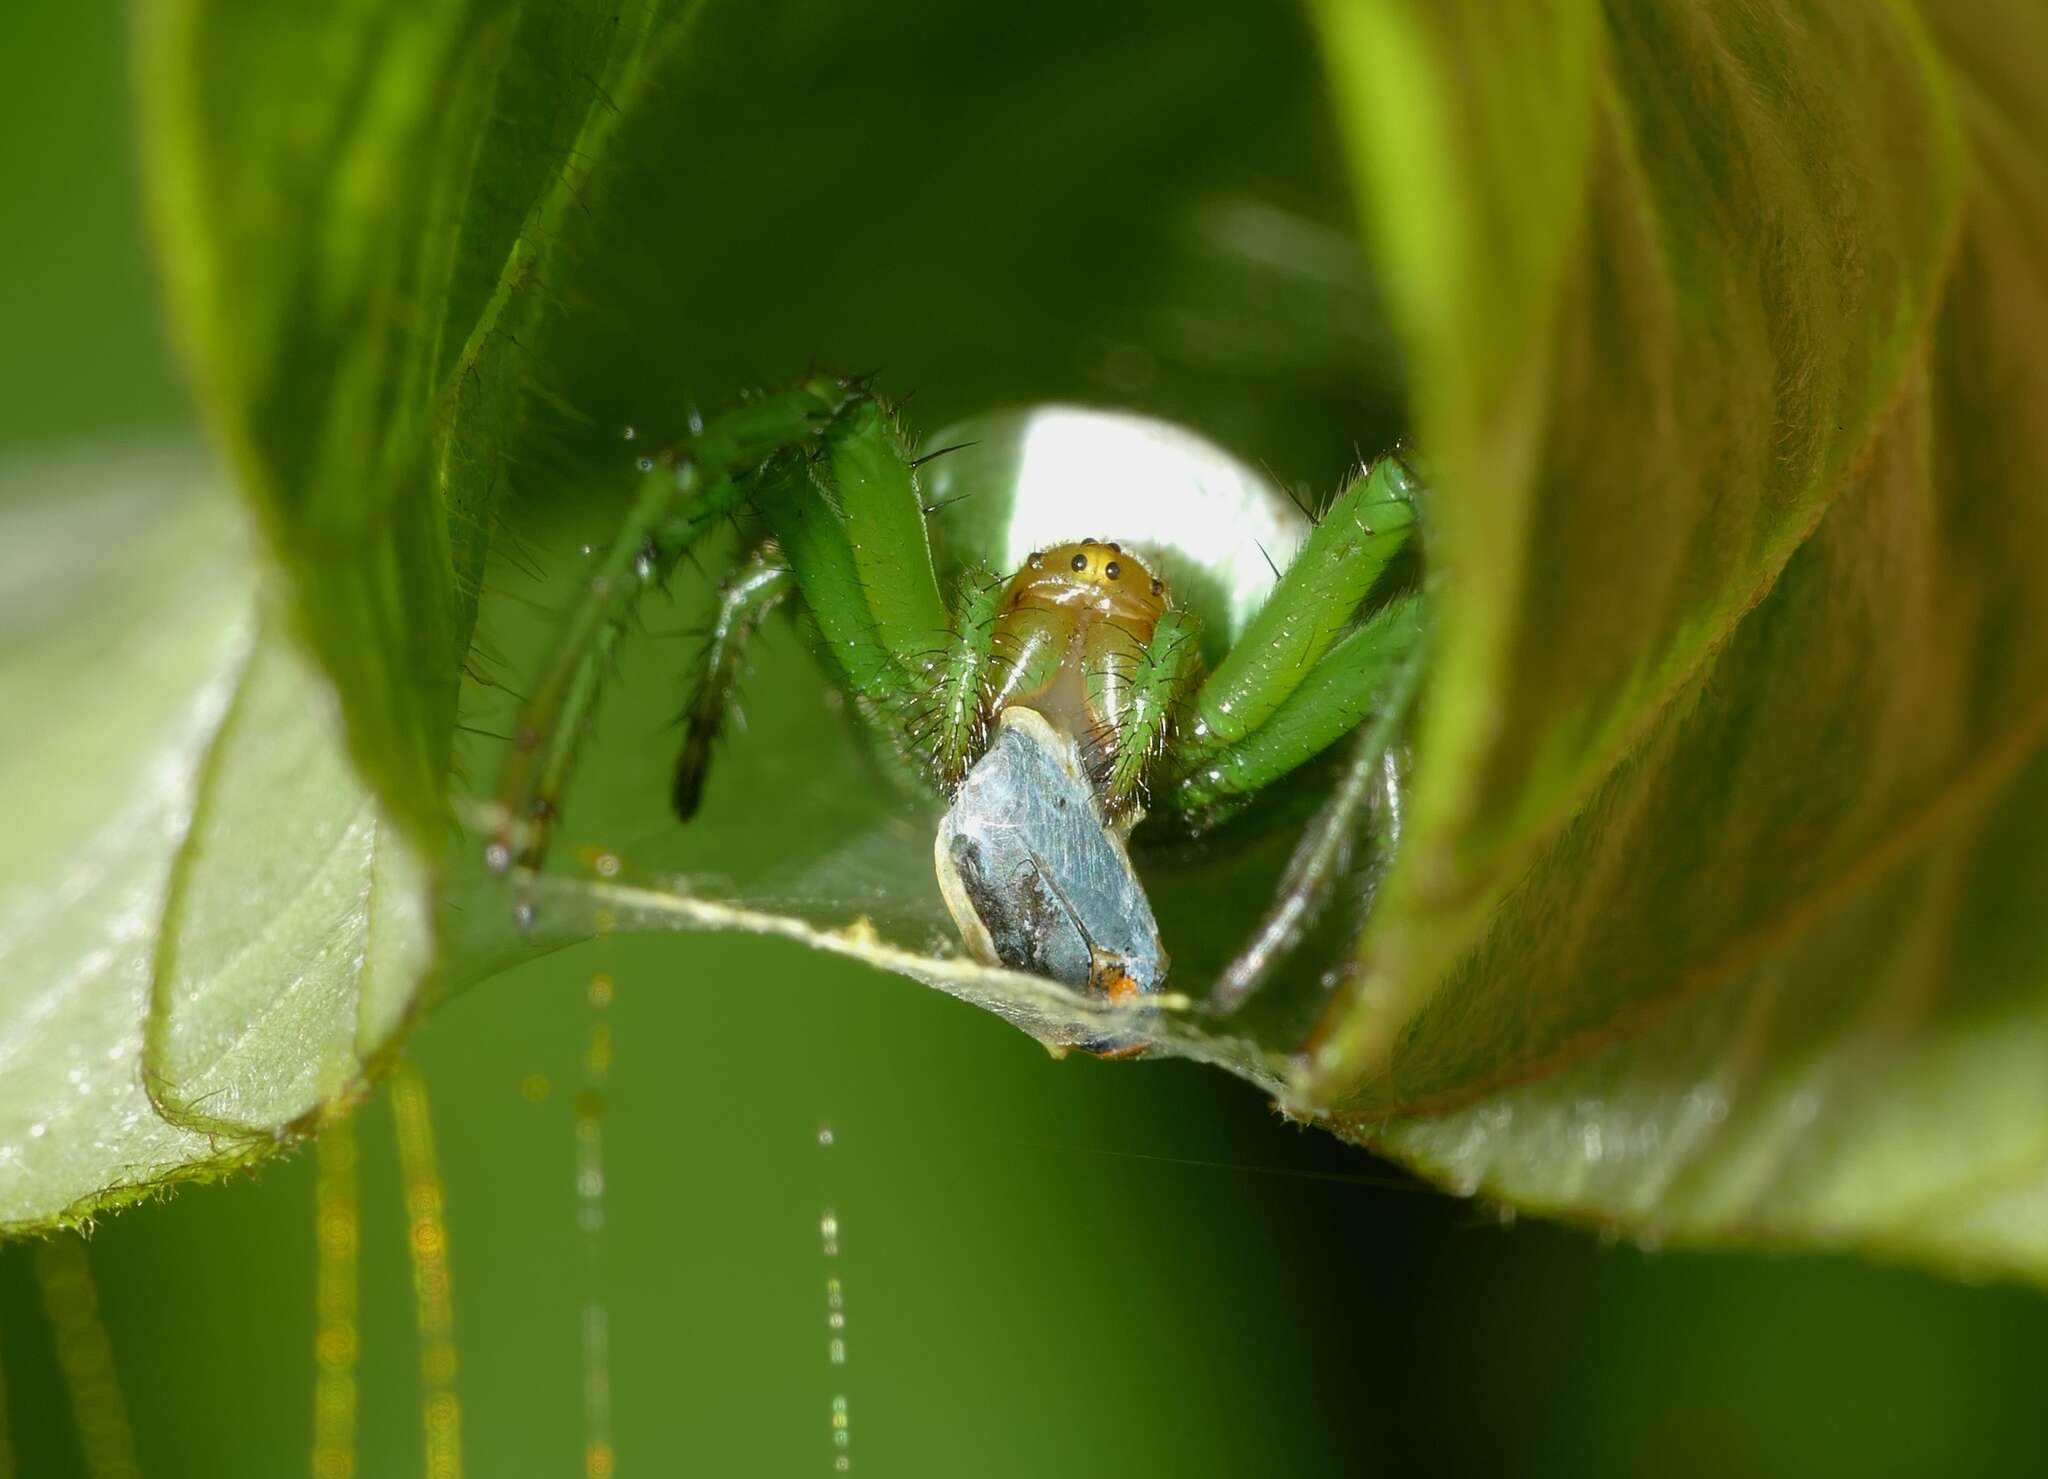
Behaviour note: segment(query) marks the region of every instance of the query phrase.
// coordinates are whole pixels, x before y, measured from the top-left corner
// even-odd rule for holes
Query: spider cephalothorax
[[[1128,808],[1145,766],[1158,750],[1175,693],[1141,686],[1143,675],[1173,673],[1173,667],[1146,661],[1169,609],[1165,584],[1136,556],[1116,543],[1090,539],[1033,552],[1005,588],[997,604],[991,648],[996,661],[983,700],[986,713],[997,714],[1014,705],[1034,709],[1079,742],[1089,775],[1113,815]],[[1129,748],[1119,742],[1133,727],[1145,727],[1145,745]]]
[[[1234,463],[1177,481],[1157,461],[1096,489],[1083,449],[1196,446],[1216,460],[1226,455],[1165,424],[1067,408],[1017,414],[965,437],[980,449],[950,462],[948,495],[927,506],[918,465],[892,415],[863,384],[815,377],[788,391],[750,400],[651,462],[631,514],[568,619],[551,659],[531,686],[504,775],[488,858],[494,868],[538,864],[605,661],[636,602],[714,525],[734,519],[752,533],[746,553],[724,586],[689,706],[673,801],[685,821],[695,811],[747,637],[776,605],[795,604],[860,720],[969,825],[991,820],[963,814],[1035,771],[1031,746],[1072,746],[1074,783],[1090,803],[1052,811],[1020,855],[1037,901],[1090,940],[1096,964],[1071,984],[1101,987],[1097,897],[1124,896],[1122,838],[1145,814],[1196,835],[1375,716],[1388,722],[1371,726],[1258,939],[1285,936],[1345,858],[1364,792],[1378,782],[1413,676],[1424,616],[1420,597],[1387,576],[1415,529],[1414,479],[1394,457],[1360,470],[1313,522],[1267,482]],[[969,793],[963,788],[1015,710],[1044,720],[1017,740],[1011,770]],[[1101,856],[1086,827],[1113,834],[1115,856],[1097,869],[1106,893],[1063,871],[1064,854]],[[1006,875],[989,885],[992,906],[1023,884]],[[1243,558],[1249,542],[1272,578]],[[1082,517],[1108,537],[1080,536]]]

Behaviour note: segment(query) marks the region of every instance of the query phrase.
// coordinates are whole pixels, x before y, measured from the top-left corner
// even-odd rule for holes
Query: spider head
[[[1138,557],[1117,544],[1090,539],[1053,546],[1033,553],[1009,584],[1001,609],[1080,609],[1123,622],[1149,635],[1168,604],[1165,583]]]

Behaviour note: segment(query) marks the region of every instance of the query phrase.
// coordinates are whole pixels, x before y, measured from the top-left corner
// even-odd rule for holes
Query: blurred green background
[[[1968,1288],[1843,1260],[1651,1253],[1525,1222],[1507,1230],[1486,1209],[1419,1190],[1368,1157],[1278,1121],[1249,1090],[1186,1064],[1057,1063],[1005,1025],[937,995],[768,941],[693,938],[598,942],[525,967],[456,998],[414,1037],[407,1053],[429,1088],[446,1198],[467,1474],[581,1473],[584,1433],[583,1299],[594,1288],[610,1314],[612,1412],[621,1473],[831,1473],[832,1398],[845,1396],[852,1472],[887,1474],[1792,1473],[2024,1473],[2039,1469],[2048,1301],[2016,1287]],[[193,432],[159,327],[136,197],[119,13],[33,1],[1,21],[0,452]],[[307,1473],[313,1410],[314,1158],[303,1152],[253,1177],[104,1220],[87,1251],[141,1472],[166,1476]],[[381,1096],[355,1122],[362,1155],[361,1474],[422,1472],[419,1362],[391,1113]],[[45,1303],[51,1255],[20,1244],[0,1250],[0,1368],[13,1473],[95,1474]],[[585,1276],[572,1120],[596,970],[614,977],[602,1267]],[[839,1221],[848,1362],[829,1365],[821,1214]]]

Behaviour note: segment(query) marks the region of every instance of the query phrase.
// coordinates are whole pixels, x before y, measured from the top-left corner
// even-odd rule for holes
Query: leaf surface
[[[138,66],[151,202],[173,313],[208,422],[288,577],[287,621],[339,690],[352,755],[419,846],[439,846],[458,681],[491,532],[549,247],[636,82],[656,7],[396,0],[303,12],[232,0],[176,0],[142,8]]]
[[[206,468],[185,450],[44,460],[0,469],[0,630],[13,634],[0,652],[0,709],[25,718],[0,756],[0,788],[10,799],[9,840],[0,873],[0,1231],[77,1221],[178,1180],[214,1175],[273,1151],[338,1098],[359,1089],[365,1061],[388,1043],[423,975],[428,938],[424,913],[400,903],[373,920],[341,844],[366,832],[384,843],[376,872],[398,900],[424,901],[417,864],[347,764],[321,682],[283,639],[256,632],[247,544]],[[358,856],[353,869],[367,884],[371,860]]]
[[[1448,152],[1491,198],[1490,122],[1515,111],[1530,148],[1586,160],[1576,205],[1551,217],[1565,240],[1548,320],[1475,350],[1459,306],[1418,294],[1400,315],[1414,345],[1417,416],[1443,467],[1436,554],[1447,596],[1409,847],[1301,1092],[1361,1135],[1468,1189],[1661,1237],[1803,1239],[1930,1254],[1945,1262],[2048,1272],[2048,1240],[2010,1210],[2039,1186],[2048,977],[2041,956],[2048,608],[2033,557],[2048,529],[2048,451],[2028,411],[2048,385],[2037,348],[2048,313],[2048,178],[2036,81],[2048,73],[2039,20],[2014,15],[2003,46],[1957,23],[1928,32],[1902,8],[1822,5],[1609,12],[1583,79],[1592,125],[1534,123],[1534,106],[1468,93]],[[1329,7],[1332,48],[1441,79],[1495,75],[1502,32],[1454,9]],[[1351,94],[1367,213],[1386,254],[1415,245],[1382,221],[1401,207],[1368,90]],[[1459,248],[1504,299],[1529,279],[1514,257],[1494,273],[1468,232]],[[1408,15],[1400,58],[1372,22]]]

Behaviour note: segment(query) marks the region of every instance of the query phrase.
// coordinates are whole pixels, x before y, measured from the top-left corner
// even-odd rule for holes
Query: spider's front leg
[[[850,401],[824,431],[819,456],[784,455],[765,475],[753,506],[773,534],[798,585],[821,644],[866,724],[893,739],[899,754],[939,792],[950,792],[986,746],[990,727],[985,697],[999,585],[983,572],[969,570],[961,576],[955,611],[949,612],[937,583],[914,462],[888,410],[870,397]]]
[[[1197,823],[1214,822],[1355,730],[1360,734],[1344,776],[1298,848],[1273,904],[1246,948],[1220,978],[1211,1003],[1224,1011],[1240,1005],[1309,927],[1352,854],[1384,772],[1382,757],[1397,742],[1417,685],[1425,611],[1421,596],[1400,597],[1359,621],[1361,610],[1414,533],[1416,482],[1398,457],[1384,457],[1339,493],[1270,597],[1221,664],[1196,692],[1166,794],[1169,805]]]
[[[1323,515],[1272,593],[1193,700],[1190,728],[1181,747],[1173,804],[1187,814],[1223,811],[1317,755],[1361,720],[1390,669],[1412,648],[1421,615],[1413,600],[1392,604],[1363,625],[1356,624],[1361,608],[1414,533],[1416,480],[1396,456],[1384,456],[1342,490]]]

